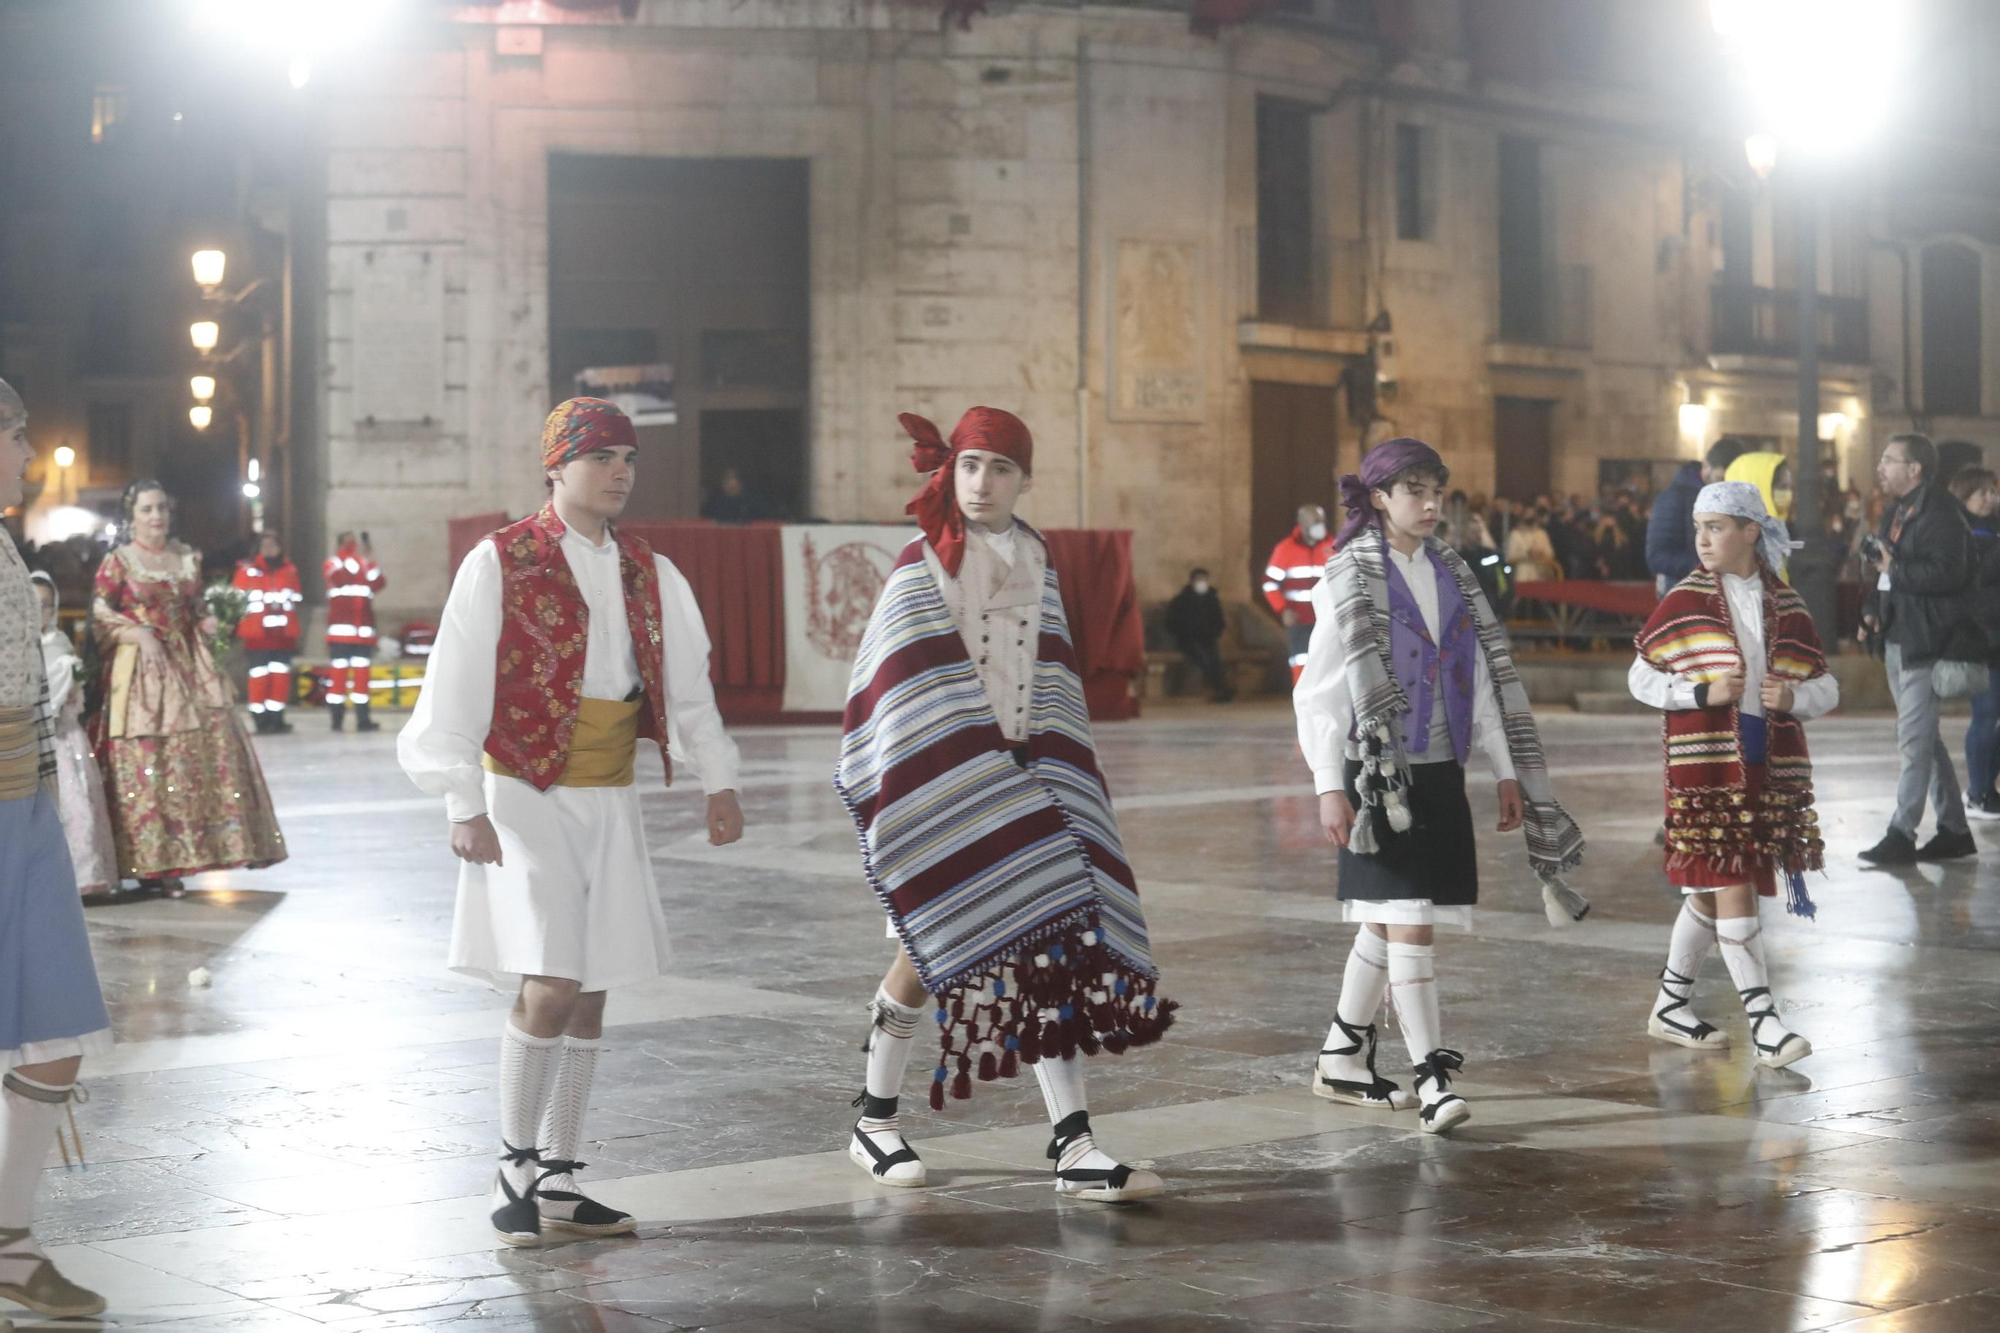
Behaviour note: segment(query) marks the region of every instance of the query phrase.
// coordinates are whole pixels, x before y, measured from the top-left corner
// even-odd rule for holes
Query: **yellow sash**
[[[0,800],[12,801],[33,797],[39,788],[40,745],[36,706],[0,708]]]
[[[584,697],[580,701],[576,725],[569,747],[567,766],[555,785],[574,787],[617,787],[631,785],[635,779],[634,766],[639,716],[644,700],[622,701]],[[482,754],[482,764],[487,772],[506,777],[519,777],[518,773],[488,754]]]

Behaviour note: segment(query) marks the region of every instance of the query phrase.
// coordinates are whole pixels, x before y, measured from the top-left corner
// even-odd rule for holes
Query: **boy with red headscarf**
[[[467,556],[455,577],[415,711],[398,739],[399,761],[418,786],[445,799],[452,852],[462,860],[449,966],[495,983],[519,981],[519,995],[502,1033],[499,1091],[503,1157],[491,1197],[493,1230],[508,1245],[537,1244],[544,1228],[593,1237],[632,1231],[632,1217],[584,1196],[574,1179],[610,988],[660,976],[667,954],[667,932],[649,861],[634,771],[638,739],[656,742],[670,783],[675,759],[691,762],[706,793],[708,840],[718,846],[740,839],[743,819],[735,794],[737,754],[715,706],[708,668],[709,639],[689,584],[669,561],[612,527],[632,491],[638,442],[631,421],[610,402],[582,397],[558,405],[545,426],[542,460],[551,498],[537,514],[492,534]]]
[[[921,528],[889,574],[854,663],[835,785],[859,829],[864,870],[900,948],[872,1003],[865,1080],[848,1156],[884,1186],[921,1186],[925,1166],[900,1133],[898,1096],[929,995],[941,1051],[928,1094],[931,1107],[971,1095],[972,1081],[1016,1076],[1022,1063],[1035,1067],[1054,1132],[1047,1153],[1060,1197],[1122,1203],[1159,1192],[1158,1176],[1120,1164],[1093,1143],[1081,1057],[1156,1042],[1172,1021],[1173,1003],[1158,998],[1146,927],[1097,760],[1056,578],[1040,535],[1013,513],[1032,482],[1032,436],[1017,416],[975,406],[945,441],[929,420],[906,414],[899,419],[916,442],[912,464],[930,480],[908,507]]]

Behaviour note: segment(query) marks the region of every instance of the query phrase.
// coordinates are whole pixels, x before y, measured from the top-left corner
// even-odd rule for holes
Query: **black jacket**
[[[1974,587],[1972,598],[1974,621],[1986,634],[1988,652],[1985,659],[1990,666],[2000,668],[2000,534],[2000,515],[1985,520],[1973,519]]]
[[[1197,593],[1189,584],[1168,605],[1165,617],[1166,630],[1173,639],[1201,644],[1214,644],[1220,639],[1225,626],[1224,611],[1217,591],[1212,587],[1206,593]]]
[[[1946,657],[1984,660],[1984,640],[1972,618],[1972,541],[1967,511],[1947,489],[1926,482],[1886,511],[1878,537],[1891,552],[1890,589],[1885,594],[1878,587],[1869,593],[1865,610],[1874,614],[1883,627],[1882,643],[1899,645],[1904,663],[1913,666]]]
[[[1654,501],[1645,536],[1646,563],[1652,574],[1666,577],[1670,587],[1689,575],[1699,564],[1693,532],[1693,506],[1702,486],[1702,464],[1690,460],[1678,470],[1672,482]]]

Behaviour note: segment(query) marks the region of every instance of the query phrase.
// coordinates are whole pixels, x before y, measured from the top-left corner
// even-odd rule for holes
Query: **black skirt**
[[[1477,903],[1477,853],[1471,813],[1465,794],[1464,767],[1454,761],[1411,765],[1411,784],[1406,793],[1413,817],[1410,829],[1399,833],[1388,829],[1384,818],[1374,820],[1380,850],[1366,857],[1343,848],[1338,855],[1338,899],[1376,902],[1400,899],[1427,899],[1439,906],[1469,906]],[[1344,765],[1344,788],[1357,813],[1362,809],[1357,790],[1361,762],[1350,759]]]

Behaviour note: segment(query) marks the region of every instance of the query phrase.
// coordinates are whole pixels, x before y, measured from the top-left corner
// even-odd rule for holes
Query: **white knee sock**
[[[1389,982],[1389,947],[1385,939],[1364,925],[1357,930],[1341,979],[1341,989],[1336,1011],[1338,1021],[1331,1025],[1322,1049],[1338,1049],[1354,1044],[1341,1028],[1341,1022],[1358,1029],[1374,1023]],[[1321,1056],[1321,1063],[1331,1077],[1358,1079],[1366,1070],[1366,1047],[1349,1056]]]
[[[1057,1126],[1073,1114],[1088,1111],[1082,1055],[1065,1060],[1046,1057],[1034,1066],[1052,1127]],[[1086,1133],[1073,1138],[1065,1147],[1056,1165],[1058,1173],[1074,1169],[1109,1170],[1119,1165],[1116,1160],[1100,1150],[1095,1144],[1093,1135]]]
[[[602,1041],[568,1036],[562,1037],[550,1097],[536,1137],[543,1161],[575,1161],[581,1146],[584,1124]],[[548,1178],[543,1187],[548,1190],[576,1192],[574,1177],[566,1173]]]
[[[884,988],[879,987],[871,1008],[875,1020],[868,1039],[865,1088],[871,1097],[892,1098],[898,1097],[923,1013],[922,1008],[903,1005],[891,997]]]
[[[544,1146],[537,1141],[554,1082],[562,1041],[561,1037],[537,1038],[515,1027],[510,1018],[502,1031],[499,1092],[501,1137],[509,1150],[541,1150]],[[504,1168],[517,1194],[522,1192],[536,1175],[532,1162]]]
[[[23,1230],[31,1227],[41,1175],[49,1160],[55,1136],[74,1085],[49,1085],[11,1072],[5,1076],[15,1085],[0,1090],[0,1230]],[[0,1282],[25,1283],[33,1274],[44,1254],[30,1236],[8,1244],[0,1252]]]
[[[1744,917],[1716,919],[1715,926],[1721,954],[1738,992],[1759,988],[1768,988],[1769,982],[1761,936],[1761,924],[1758,915]]]
[[[1434,973],[1434,946],[1389,942],[1386,946],[1388,957],[1388,981],[1393,993],[1405,1042],[1413,1064],[1423,1063],[1442,1044],[1438,997]]]
[[[1691,898],[1684,897],[1681,910],[1674,924],[1659,995],[1654,1006],[1656,1012],[1670,1003],[1690,1000],[1700,967],[1717,939],[1717,920],[1699,912]],[[1693,1016],[1675,1011],[1682,1021],[1694,1022]]]

